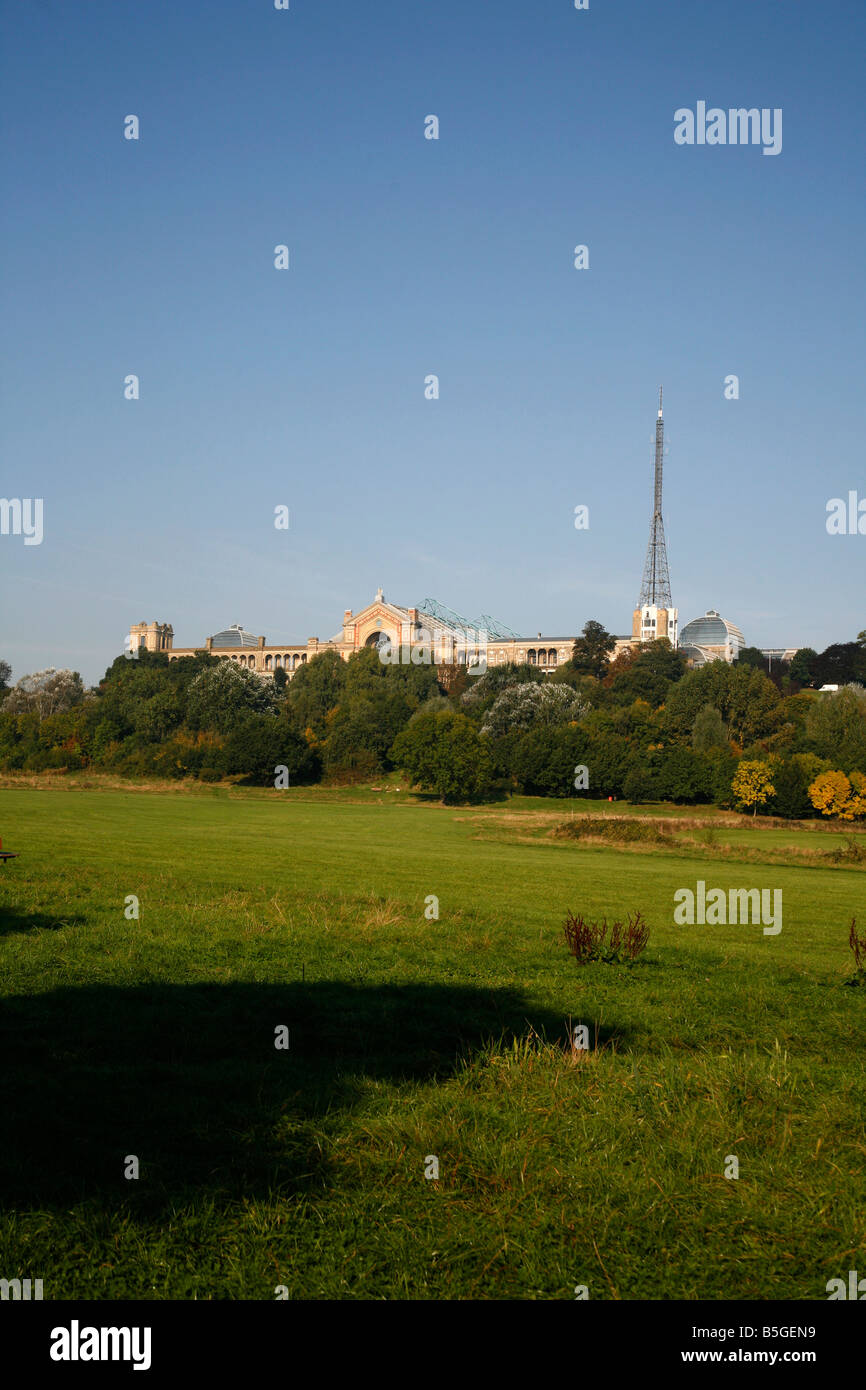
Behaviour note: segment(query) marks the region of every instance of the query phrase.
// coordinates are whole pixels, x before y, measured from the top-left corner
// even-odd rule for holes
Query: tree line
[[[765,668],[748,648],[732,666],[720,660],[692,670],[665,639],[630,649],[611,660],[614,638],[592,620],[574,644],[571,659],[548,677],[533,665],[503,664],[474,677],[464,666],[383,663],[375,649],[364,649],[344,662],[335,651],[316,655],[288,681],[281,670],[270,681],[233,662],[203,653],[170,661],[165,654],[141,651],[135,659],[117,657],[97,687],[88,691],[74,671],[48,671],[26,676],[10,687],[8,663],[0,663],[0,765],[4,770],[97,769],[128,777],[196,778],[273,785],[279,767],[288,783],[365,780],[398,769],[418,788],[450,802],[483,799],[512,792],[555,797],[616,797],[639,803],[663,800],[757,809],[786,817],[866,815],[866,659],[866,631],[856,641]],[[816,684],[838,684],[836,693],[817,693]]]

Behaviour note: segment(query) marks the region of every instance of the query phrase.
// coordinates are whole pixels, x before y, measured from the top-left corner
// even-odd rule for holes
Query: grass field
[[[579,1284],[595,1299],[826,1299],[826,1281],[866,1267],[863,1200],[866,1193],[866,990],[846,987],[854,963],[846,939],[853,914],[866,929],[866,864],[831,863],[829,853],[866,835],[757,825],[735,816],[582,803],[577,814],[612,812],[669,820],[674,847],[559,839],[550,832],[572,814],[570,804],[528,800],[450,810],[389,788],[262,793],[204,787],[150,790],[56,784],[0,789],[0,835],[21,857],[0,870],[2,1102],[0,1277],[43,1278],[46,1298],[272,1299],[281,1285],[291,1298],[572,1299]],[[674,926],[673,892],[701,879],[710,886],[782,889],[783,931],[767,937],[759,926]],[[636,966],[577,966],[565,949],[561,924],[567,908],[610,917],[640,907],[651,924],[649,948]],[[569,1029],[587,1023],[591,1050],[573,1052]],[[139,1179],[124,1178],[127,1155],[140,1159]],[[288,1051],[273,1045],[280,1024],[290,1029]],[[724,1177],[728,1154],[739,1158],[739,1179]],[[429,894],[439,898],[439,920],[424,916]],[[439,1180],[424,1178],[430,1155],[439,1158]],[[139,919],[124,915],[129,894],[139,898]]]

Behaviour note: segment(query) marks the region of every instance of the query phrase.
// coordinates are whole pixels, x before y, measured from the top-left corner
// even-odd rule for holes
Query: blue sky
[[[616,633],[629,632],[649,532],[656,390],[664,382],[667,434],[665,517],[673,592],[682,624],[712,606],[739,625],[750,644],[827,646],[865,628],[866,536],[828,536],[826,502],[855,488],[865,498],[862,68],[866,10],[845,0],[734,0],[723,8],[686,1],[593,0],[579,13],[569,0],[333,0],[293,0],[287,13],[265,0],[77,0],[5,3],[2,10],[2,495],[44,498],[44,542],[0,535],[1,651],[18,676],[48,665],[72,667],[94,682],[120,651],[131,621],[171,621],[177,645],[191,645],[235,621],[275,642],[329,637],[382,586],[387,597],[408,607],[432,596],[471,617],[488,611],[521,633],[575,634],[591,616]],[[754,146],[677,147],[673,112],[697,104],[783,109],[783,150],[774,158]],[[139,115],[140,140],[123,139],[125,115]],[[124,400],[124,377],[139,375],[141,399]],[[290,247],[290,270],[274,270],[274,246]],[[589,246],[590,269],[575,271],[573,247]],[[576,505],[590,506],[590,530],[573,528]],[[272,526],[278,504],[290,507],[290,531]],[[427,374],[440,376],[440,399],[424,399]],[[439,116],[440,140],[424,139],[426,115]],[[739,376],[740,400],[724,399],[726,375]]]

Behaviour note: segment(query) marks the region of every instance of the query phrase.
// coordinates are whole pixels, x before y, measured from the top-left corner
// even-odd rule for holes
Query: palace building
[[[204,651],[246,667],[266,677],[282,668],[290,678],[297,668],[324,651],[336,651],[344,661],[364,647],[379,647],[383,660],[439,664],[454,663],[472,665],[481,657],[490,665],[515,662],[536,665],[548,673],[570,659],[575,636],[538,636],[534,638],[520,638],[485,615],[471,623],[434,601],[425,601],[425,606],[406,608],[387,601],[380,587],[372,603],[355,613],[345,609],[341,631],[325,642],[311,636],[302,644],[272,644],[235,624],[209,638],[200,647],[174,648],[171,624],[141,622],[130,627],[130,650],[163,651],[172,661]],[[618,639],[618,647],[629,644],[628,639]]]
[[[268,678],[281,668],[290,678],[299,667],[322,652],[335,651],[344,660],[365,647],[378,648],[383,661],[391,663],[486,665],[527,662],[549,674],[571,658],[575,635],[519,637],[485,614],[471,622],[433,600],[408,608],[387,601],[379,588],[373,602],[356,613],[345,609],[341,631],[327,641],[312,636],[300,644],[283,643],[273,644],[235,624],[207,638],[200,647],[175,647],[171,624],[140,622],[130,627],[129,646],[132,655],[140,649],[165,653],[170,661],[204,652],[235,662]],[[628,649],[665,636],[680,650],[690,667],[714,660],[735,661],[744,643],[741,631],[712,610],[685,626],[678,642],[675,609],[636,609],[632,636],[616,637],[610,660]],[[772,651],[789,659],[795,649],[785,652]]]

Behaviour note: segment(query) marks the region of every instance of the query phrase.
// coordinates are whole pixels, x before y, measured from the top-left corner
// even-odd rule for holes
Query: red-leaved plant
[[[594,962],[617,963],[633,963],[646,947],[649,936],[649,928],[640,910],[628,915],[625,925],[619,919],[610,924],[605,917],[601,922],[590,921],[581,914],[568,913],[563,926],[567,946],[579,965]]]

